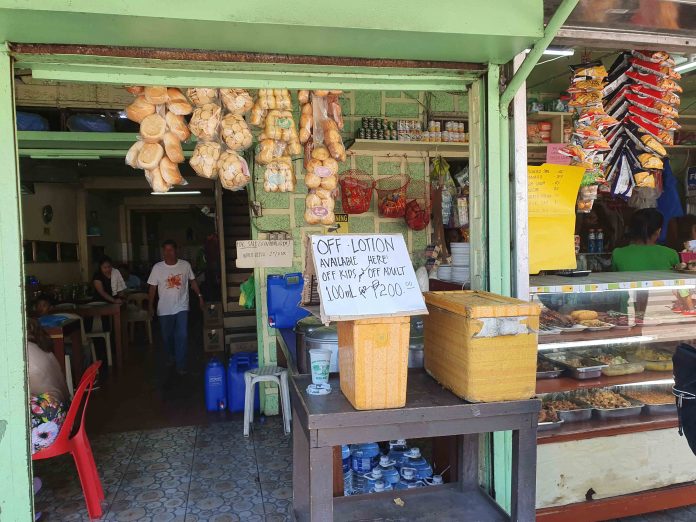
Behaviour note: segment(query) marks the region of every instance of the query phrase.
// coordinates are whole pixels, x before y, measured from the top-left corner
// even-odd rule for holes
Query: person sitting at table
[[[51,445],[55,440],[67,415],[69,394],[67,388],[65,379],[58,362],[52,352],[52,340],[35,319],[29,318],[27,322],[27,353],[31,424],[32,454]]]
[[[99,261],[97,270],[92,278],[92,282],[94,289],[94,299],[97,301],[104,301],[115,304],[122,304],[123,302],[119,295],[127,288],[125,282],[119,271],[113,267],[112,261],[108,256],[104,256]]]
[[[37,298],[34,305],[34,311],[39,317],[51,314],[53,313],[53,304],[51,298],[45,294],[40,294]]]
[[[125,282],[127,290],[139,291],[142,287],[142,283],[140,278],[131,272],[127,264],[123,264],[118,268]]]

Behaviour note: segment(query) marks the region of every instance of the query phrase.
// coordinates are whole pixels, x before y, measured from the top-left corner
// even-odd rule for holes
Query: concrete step
[[[228,271],[226,275],[228,285],[233,284],[240,284],[247,280],[253,272],[232,272]]]
[[[224,317],[224,324],[225,330],[230,332],[234,331],[243,332],[242,328],[249,332],[252,331],[256,331],[256,318],[255,314],[251,315],[241,316]]]

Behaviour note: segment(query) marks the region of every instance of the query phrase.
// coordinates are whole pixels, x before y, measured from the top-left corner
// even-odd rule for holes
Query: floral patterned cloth
[[[37,396],[32,396],[30,400],[31,419],[32,427],[32,453],[34,453],[48,447],[54,442],[59,433],[66,416],[66,406],[48,394],[42,394]]]

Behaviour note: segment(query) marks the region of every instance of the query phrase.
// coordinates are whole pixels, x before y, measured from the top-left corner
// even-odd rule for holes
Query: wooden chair
[[[149,298],[148,294],[142,292],[134,293],[127,296],[127,318],[129,329],[129,334],[131,342],[134,340],[135,324],[139,322],[143,322],[145,326],[149,345],[153,344],[151,321],[151,317],[148,310]]]

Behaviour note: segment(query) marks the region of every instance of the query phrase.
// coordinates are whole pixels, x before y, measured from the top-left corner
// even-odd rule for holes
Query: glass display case
[[[557,276],[534,276],[530,278],[530,299],[541,306],[537,382],[537,392],[544,402],[539,435],[540,443],[672,427],[677,425],[675,402],[671,393],[673,352],[680,343],[694,344],[696,340],[696,272],[651,271],[645,272],[600,273],[581,278]]]

